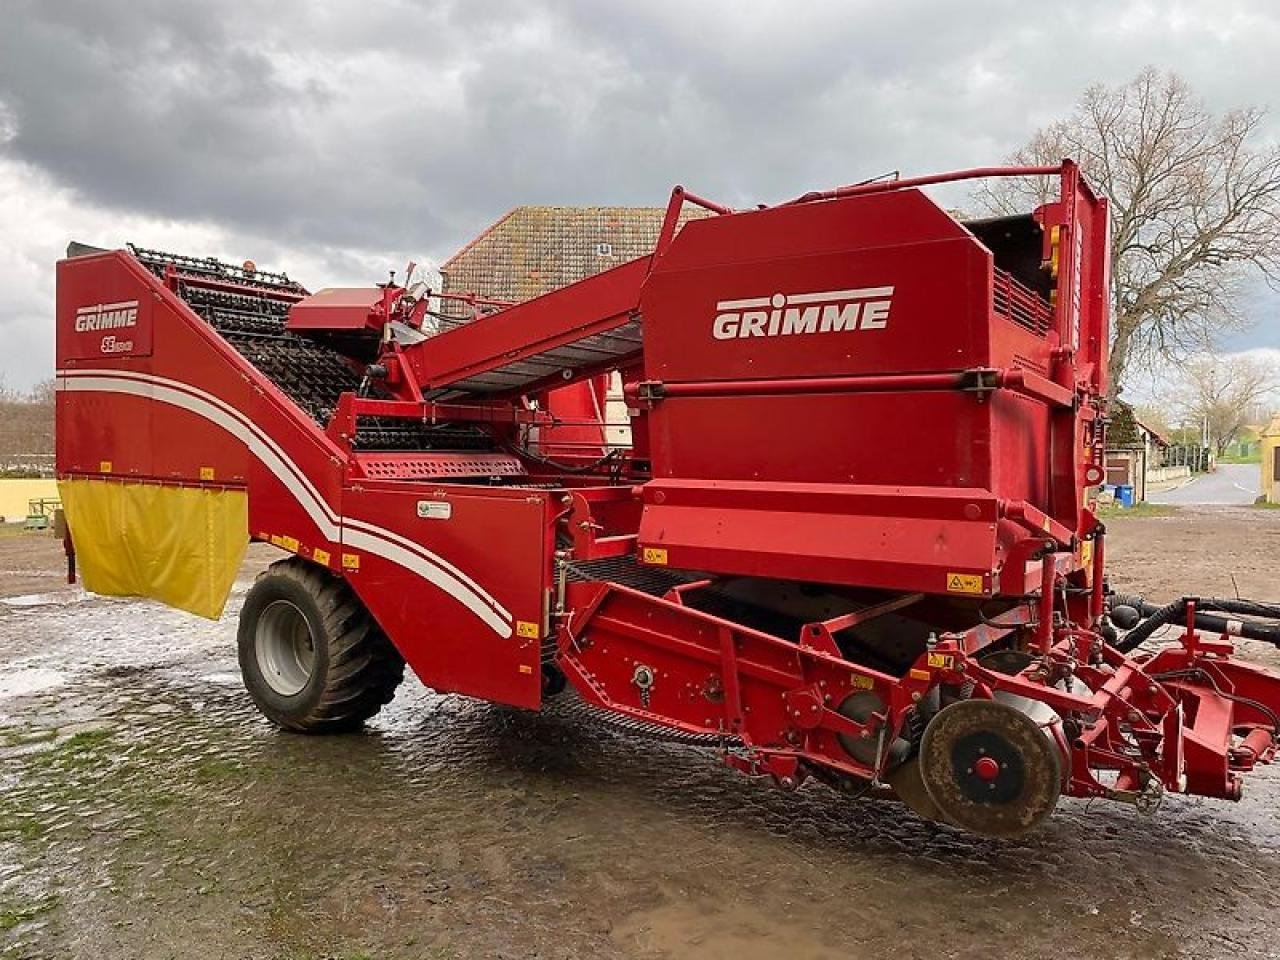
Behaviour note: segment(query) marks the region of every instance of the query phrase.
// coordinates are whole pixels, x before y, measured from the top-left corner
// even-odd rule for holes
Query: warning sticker
[[[540,634],[540,630],[537,623],[523,620],[517,620],[516,627],[516,632],[518,636],[534,639],[538,638]]]
[[[642,552],[642,561],[647,564],[664,565],[668,564],[668,551],[664,548],[657,548],[645,547]]]
[[[312,552],[312,557],[315,562],[326,566],[329,564],[331,557],[329,552],[320,548],[315,548]]]
[[[927,664],[930,668],[946,670],[954,669],[955,659],[953,654],[931,652],[927,654]]]
[[[948,592],[970,594],[982,594],[984,591],[982,575],[957,573],[947,573],[947,584],[946,588]]]

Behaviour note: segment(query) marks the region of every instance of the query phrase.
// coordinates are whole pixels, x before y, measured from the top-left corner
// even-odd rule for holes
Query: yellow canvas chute
[[[219,618],[248,544],[247,497],[245,491],[96,479],[59,480],[59,489],[85,589],[110,596],[142,596],[212,619]]]

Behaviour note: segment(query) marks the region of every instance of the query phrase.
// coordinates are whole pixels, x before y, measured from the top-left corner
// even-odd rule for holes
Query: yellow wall
[[[10,479],[0,478],[0,515],[8,522],[23,521],[28,513],[28,500],[42,498],[54,499],[58,498],[58,488],[55,480],[51,478],[43,479]]]
[[[1260,490],[1267,501],[1271,503],[1280,503],[1280,479],[1276,479],[1276,451],[1280,446],[1280,414],[1277,414],[1263,431],[1260,436],[1261,473],[1260,478]]]

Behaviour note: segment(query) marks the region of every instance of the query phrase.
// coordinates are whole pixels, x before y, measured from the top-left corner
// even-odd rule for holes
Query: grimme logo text
[[[722,340],[756,337],[770,337],[886,328],[889,317],[894,286],[793,294],[776,293],[770,296],[717,302],[713,331],[714,338]]]
[[[75,332],[87,332],[137,326],[138,300],[125,301],[127,302],[104,303],[78,308],[76,313]]]

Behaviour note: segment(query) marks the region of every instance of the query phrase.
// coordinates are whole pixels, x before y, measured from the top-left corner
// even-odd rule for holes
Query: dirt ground
[[[1044,958],[1277,957],[1280,950],[1270,919],[1280,901],[1280,770],[1268,767],[1251,777],[1241,804],[1171,797],[1154,818],[1117,804],[1064,801],[1046,829],[1015,843],[978,840],[918,819],[896,804],[842,797],[813,782],[790,795],[727,770],[699,749],[637,737],[606,725],[563,699],[538,715],[432,693],[411,680],[363,735],[310,739],[276,732],[257,716],[240,686],[234,652],[235,615],[252,575],[272,554],[254,550],[221,622],[202,621],[146,602],[93,598],[64,585],[61,549],[50,536],[0,536],[0,748],[0,957],[65,958],[627,958]],[[1280,512],[1239,508],[1110,521],[1111,572],[1117,588],[1164,600],[1184,592],[1280,598]],[[1273,651],[1248,647],[1244,653],[1280,665]]]

